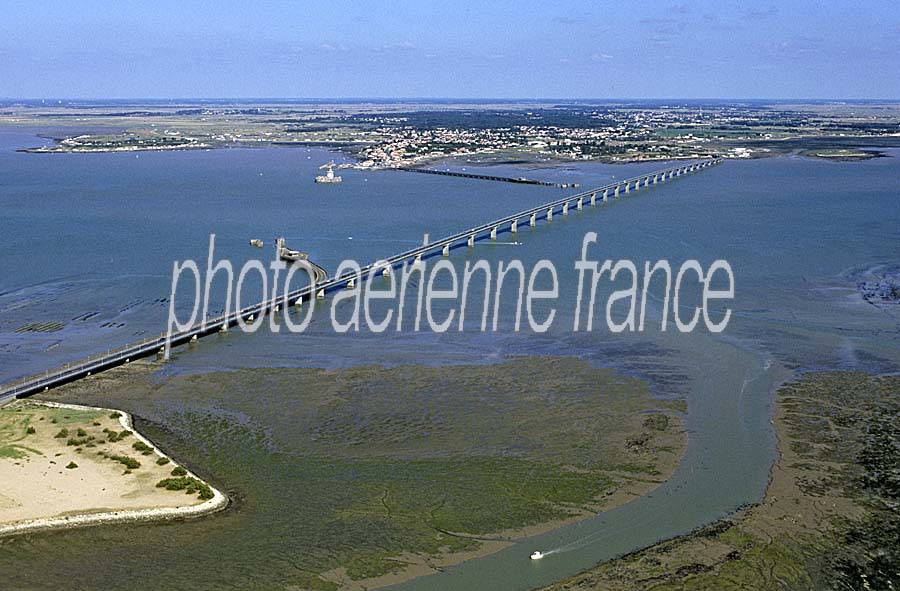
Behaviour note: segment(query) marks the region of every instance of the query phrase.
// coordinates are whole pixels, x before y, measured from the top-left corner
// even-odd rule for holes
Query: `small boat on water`
[[[530,556],[530,560],[538,560],[543,558],[544,554],[540,551],[535,550]]]
[[[253,247],[261,248],[264,246],[264,242],[260,239],[251,239],[250,241],[250,245],[255,246]]]

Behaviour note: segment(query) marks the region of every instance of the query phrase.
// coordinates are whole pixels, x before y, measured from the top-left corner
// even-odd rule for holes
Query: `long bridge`
[[[240,323],[247,323],[267,314],[278,312],[282,305],[295,306],[314,298],[322,298],[329,292],[353,286],[375,272],[386,276],[409,261],[418,261],[435,256],[448,256],[452,249],[465,246],[473,247],[475,242],[487,239],[494,240],[503,232],[517,233],[521,222],[533,227],[541,220],[551,221],[556,214],[567,216],[572,209],[578,210],[624,196],[721,163],[722,159],[716,158],[644,174],[569,196],[486,223],[417,247],[361,268],[359,273],[351,272],[319,283],[315,282],[286,294],[228,313],[202,321],[187,329],[168,336],[164,334],[47,371],[43,373],[5,384],[0,389],[0,405],[14,398],[23,398],[133,361],[162,353],[168,340],[171,347],[183,345],[213,334],[224,332]]]
[[[564,184],[525,178],[523,177],[509,177],[479,174],[464,172],[450,171],[431,169],[407,168],[397,168],[396,170],[411,172],[476,179],[483,180],[497,181],[514,183],[556,187],[561,187],[565,188],[570,185]]]

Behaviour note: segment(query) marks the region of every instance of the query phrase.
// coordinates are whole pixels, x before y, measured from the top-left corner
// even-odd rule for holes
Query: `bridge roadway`
[[[401,168],[395,170],[410,172],[467,178],[525,184],[545,186],[557,186],[562,187],[563,185],[551,182],[522,178],[507,177],[488,175],[476,174],[464,172],[446,171],[431,169]]]
[[[535,226],[540,216],[549,222],[557,210],[563,215],[567,215],[572,204],[579,211],[586,205],[595,206],[599,194],[601,202],[679,177],[721,163],[721,159],[716,158],[687,165],[681,165],[611,183],[605,186],[566,197],[483,224],[362,267],[359,274],[349,273],[304,287],[231,313],[207,319],[205,324],[201,322],[186,330],[172,334],[170,341],[171,347],[183,345],[212,334],[226,331],[241,322],[249,323],[269,313],[278,312],[282,305],[292,306],[315,297],[321,298],[329,292],[348,287],[367,278],[371,270],[387,275],[410,260],[416,261],[440,254],[447,256],[450,250],[465,244],[472,248],[475,242],[489,237],[494,240],[499,232],[517,233],[519,221],[526,220],[530,226]],[[138,359],[156,355],[164,349],[166,342],[166,333],[155,337],[16,381],[0,386],[0,406],[14,398],[23,398],[100,372]]]

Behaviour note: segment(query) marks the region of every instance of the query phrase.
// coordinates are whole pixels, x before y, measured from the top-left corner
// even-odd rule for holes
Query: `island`
[[[435,164],[446,158],[461,157],[481,165],[523,163],[538,166],[589,160],[612,163],[719,157],[740,159],[795,155],[833,161],[861,160],[881,156],[883,148],[900,147],[900,105],[891,101],[806,102],[698,100],[536,101],[416,101],[392,103],[360,101],[133,101],[111,104],[100,101],[69,101],[51,105],[40,102],[0,101],[0,126],[52,126],[60,130],[48,145],[22,148],[28,152],[117,152],[254,147],[320,146],[342,152],[349,160],[340,166],[364,169],[414,168]]]

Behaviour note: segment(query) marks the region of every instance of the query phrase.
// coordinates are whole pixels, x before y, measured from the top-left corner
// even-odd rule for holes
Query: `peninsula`
[[[216,511],[228,504],[225,496],[174,462],[134,429],[129,415],[115,410],[45,402],[21,401],[0,408],[0,536],[54,528],[124,521],[134,521],[194,516]]]

